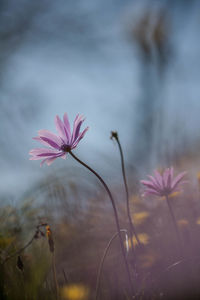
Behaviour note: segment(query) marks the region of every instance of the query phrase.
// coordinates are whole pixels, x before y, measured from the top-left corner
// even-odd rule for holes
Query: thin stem
[[[117,211],[114,199],[112,195],[110,190],[105,182],[100,175],[96,172],[90,167],[73,154],[70,149],[70,151],[69,152],[73,158],[77,161],[82,165],[92,172],[100,181],[102,183],[108,194],[113,208],[116,224],[117,230],[119,237],[122,253],[124,259],[125,265],[127,271],[128,279],[130,287],[131,293],[134,294],[132,285],[131,276],[128,263],[126,257],[125,251],[121,234],[120,229],[119,220]]]
[[[180,234],[176,221],[171,205],[170,201],[169,200],[168,195],[166,195],[166,199],[167,203],[170,213],[172,220],[175,230],[177,238],[178,245],[180,254],[181,257],[182,255],[182,242]]]
[[[126,176],[125,168],[124,159],[123,151],[121,145],[117,132],[112,132],[112,137],[115,138],[116,142],[117,142],[120,153],[121,163],[123,179],[125,188],[126,196],[126,204],[127,212],[129,223],[131,235],[133,236],[134,233],[136,240],[139,246],[140,245],[141,247],[141,244],[137,234],[134,226],[132,220],[130,212],[129,194],[127,181]],[[131,240],[132,242],[132,237]],[[133,249],[133,244],[132,247]]]
[[[58,300],[59,298],[59,287],[57,279],[56,269],[55,262],[55,254],[53,251],[52,256],[52,268],[54,280],[56,289],[56,299]]]
[[[98,271],[96,284],[95,299],[96,300],[98,299],[98,294],[100,283],[101,276],[104,263],[106,256],[111,245],[114,239],[118,236],[118,232],[116,232],[111,238],[108,243],[105,249],[101,260],[99,266]],[[120,232],[125,232],[126,234],[127,230],[123,229],[121,229]]]

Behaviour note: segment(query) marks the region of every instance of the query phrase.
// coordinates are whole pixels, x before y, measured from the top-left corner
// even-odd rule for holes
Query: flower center
[[[60,149],[61,150],[64,152],[68,152],[72,149],[71,148],[69,145],[63,144]]]

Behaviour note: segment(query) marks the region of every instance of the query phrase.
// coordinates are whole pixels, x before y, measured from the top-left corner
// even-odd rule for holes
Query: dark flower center
[[[60,149],[64,152],[69,152],[71,150],[71,146],[64,144],[63,144]]]

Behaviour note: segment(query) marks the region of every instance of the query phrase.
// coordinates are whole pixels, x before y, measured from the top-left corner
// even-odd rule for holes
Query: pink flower
[[[154,177],[149,175],[148,176],[150,180],[142,180],[141,182],[146,188],[144,194],[145,195],[150,195],[152,194],[158,196],[167,196],[172,193],[180,190],[179,187],[182,184],[186,182],[187,181],[182,181],[183,177],[185,176],[186,172],[181,173],[173,179],[173,167],[169,168],[168,168],[163,172],[162,176],[156,169],[154,172]]]
[[[38,137],[32,138],[38,141],[42,144],[50,148],[37,148],[33,149],[28,153],[32,156],[29,160],[38,160],[43,159],[40,165],[41,166],[46,162],[47,166],[48,165],[52,164],[55,159],[59,157],[66,159],[66,153],[70,151],[76,147],[80,141],[84,136],[89,127],[85,128],[81,133],[80,130],[81,126],[84,120],[82,115],[77,115],[74,121],[73,129],[72,133],[71,131],[70,125],[67,114],[66,112],[63,117],[63,122],[57,115],[55,118],[55,123],[58,135],[55,134],[47,130],[38,130]]]

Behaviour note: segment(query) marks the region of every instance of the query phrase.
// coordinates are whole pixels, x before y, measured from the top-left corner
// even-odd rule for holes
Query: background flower
[[[167,196],[172,193],[178,191],[181,183],[182,184],[186,182],[187,181],[182,181],[183,177],[185,176],[186,172],[183,172],[178,175],[173,179],[174,173],[173,167],[169,168],[167,168],[161,175],[156,169],[154,172],[154,177],[150,175],[148,175],[148,176],[150,180],[141,180],[141,182],[146,188],[144,194],[145,195],[150,195],[152,194],[158,196]]]

